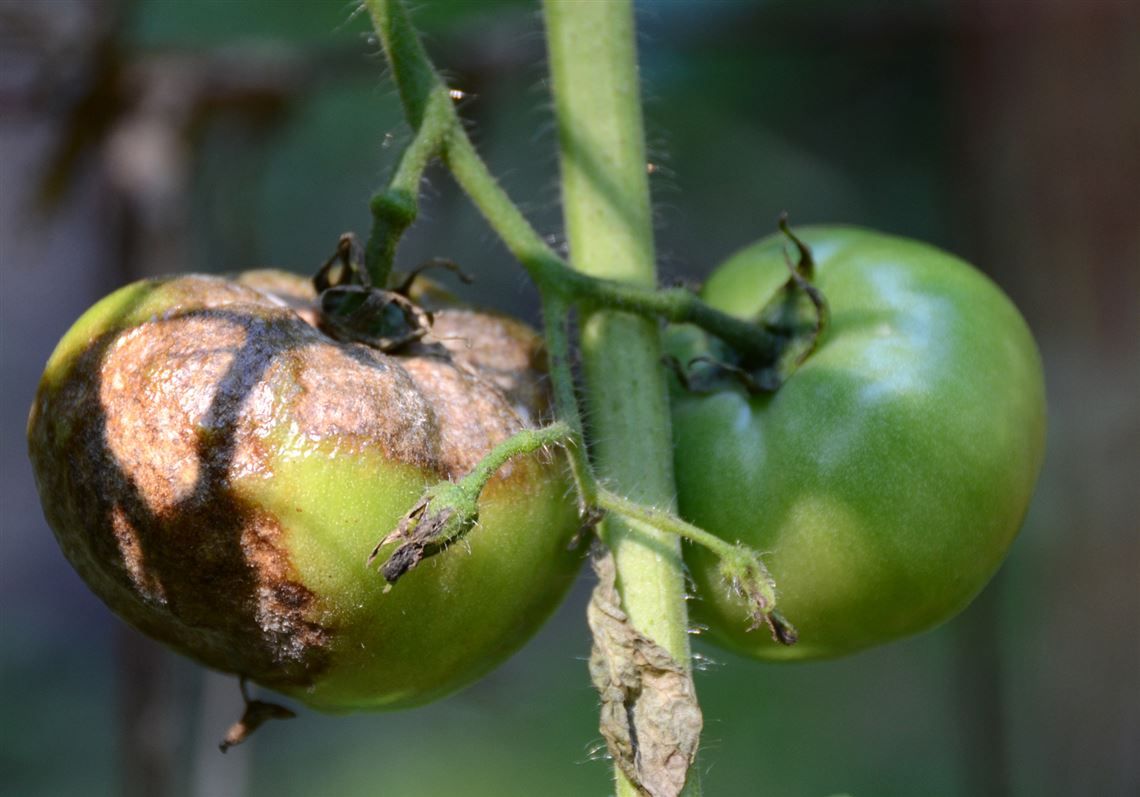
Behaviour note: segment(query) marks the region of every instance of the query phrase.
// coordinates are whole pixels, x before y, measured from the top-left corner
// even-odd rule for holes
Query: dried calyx
[[[785,250],[784,256],[790,276],[767,301],[753,320],[769,334],[774,344],[773,352],[762,360],[743,357],[722,341],[704,335],[684,363],[674,356],[666,357],[666,363],[686,390],[701,393],[713,392],[729,385],[739,385],[752,395],[770,394],[779,389],[812,354],[821,342],[829,321],[829,308],[823,293],[814,283],[814,260],[810,248],[792,232],[785,215],[780,217],[779,228],[796,252],[795,263]]]

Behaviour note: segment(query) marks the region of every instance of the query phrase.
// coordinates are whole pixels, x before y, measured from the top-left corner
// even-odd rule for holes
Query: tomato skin
[[[963,261],[922,243],[859,229],[822,227],[795,231],[815,254],[816,283],[828,300],[832,318],[817,350],[772,396],[750,396],[739,386],[704,395],[674,390],[673,411],[679,508],[683,517],[724,538],[743,542],[760,551],[776,582],[779,609],[797,629],[800,641],[790,648],[777,645],[761,632],[748,633],[743,606],[721,582],[713,556],[694,546],[686,555],[700,598],[691,605],[695,621],[707,625],[714,641],[762,660],[802,660],[836,657],[931,628],[962,610],[995,572],[1014,538],[1026,512],[1045,449],[1045,398],[1040,358],[1030,332],[1015,307],[991,281]],[[702,294],[712,305],[742,318],[754,317],[787,277],[783,236],[773,236],[741,251],[713,273]],[[703,344],[690,328],[673,335],[672,346],[684,356]]]
[[[479,524],[463,540],[421,563],[390,589],[365,557],[433,482],[462,476],[488,449],[542,414],[537,336],[516,322],[465,310],[443,310],[436,316],[441,344],[416,344],[398,356],[331,339],[313,326],[315,297],[308,281],[279,272],[248,272],[233,280],[195,275],[134,283],[105,298],[76,322],[49,359],[29,420],[29,449],[44,511],[66,556],[97,595],[133,626],[208,666],[243,675],[322,710],[385,709],[421,704],[472,682],[523,644],[562,599],[582,561],[567,545],[580,523],[560,457],[518,457],[502,468],[481,495]]]

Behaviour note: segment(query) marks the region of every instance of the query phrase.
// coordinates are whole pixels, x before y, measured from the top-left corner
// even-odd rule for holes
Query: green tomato
[[[513,652],[538,628],[567,591],[582,558],[567,547],[580,524],[560,457],[535,455],[512,459],[486,486],[479,503],[479,524],[459,542],[427,559],[386,592],[384,579],[364,562],[377,541],[393,529],[430,483],[461,477],[491,448],[545,412],[540,340],[528,328],[510,320],[463,310],[440,310],[430,337],[395,355],[332,339],[316,327],[315,298],[306,280],[275,272],[250,272],[235,280],[197,276],[134,283],[97,303],[64,336],[48,363],[29,420],[30,451],[43,507],[63,551],[94,592],[130,624],[209,666],[242,675],[324,710],[396,708],[426,702],[475,680]]]
[[[1015,307],[990,280],[961,260],[922,243],[858,229],[820,227],[797,231],[815,255],[815,283],[830,304],[830,321],[815,351],[773,394],[756,396],[735,385],[705,396],[676,389],[673,404],[679,508],[683,517],[730,541],[740,541],[761,552],[777,586],[779,611],[798,629],[798,644],[779,646],[761,632],[748,633],[744,605],[721,583],[713,556],[698,548],[687,559],[700,597],[692,606],[695,620],[708,626],[712,638],[732,649],[762,659],[802,660],[839,656],[931,628],[963,609],[996,571],[1023,521],[1044,453],[1045,404],[1041,361],[1030,332]],[[782,235],[743,249],[713,273],[702,294],[711,305],[742,318],[754,318],[788,277]],[[691,329],[682,329],[673,337],[673,349],[684,356],[703,344]]]

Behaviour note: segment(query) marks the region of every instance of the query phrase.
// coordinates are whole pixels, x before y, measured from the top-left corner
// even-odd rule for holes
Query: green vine
[[[777,345],[770,334],[762,328],[714,309],[684,289],[657,290],[654,286],[631,285],[574,271],[538,234],[499,185],[474,148],[455,110],[449,90],[439,77],[426,54],[401,2],[394,0],[365,0],[392,70],[407,117],[414,134],[389,185],[376,193],[370,201],[373,223],[366,250],[366,265],[373,285],[385,286],[399,238],[417,216],[419,180],[434,156],[442,159],[467,195],[534,281],[550,294],[561,293],[568,301],[634,313],[649,318],[697,325],[743,354],[771,358]],[[597,263],[596,270],[608,267]]]

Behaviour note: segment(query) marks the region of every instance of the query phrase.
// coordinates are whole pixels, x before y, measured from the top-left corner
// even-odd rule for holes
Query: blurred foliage
[[[303,45],[318,42],[326,46],[331,42],[371,35],[371,27],[366,15],[350,2],[328,2],[323,0],[194,0],[188,3],[176,0],[133,0],[136,4],[128,31],[132,40],[141,46],[205,47],[230,44],[245,37],[270,39],[285,43]],[[528,0],[490,0],[484,3],[465,0],[434,0],[415,9],[415,21],[422,31],[431,34],[457,30],[466,25],[475,24],[490,15],[534,8]]]

